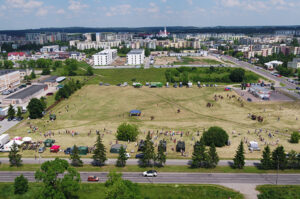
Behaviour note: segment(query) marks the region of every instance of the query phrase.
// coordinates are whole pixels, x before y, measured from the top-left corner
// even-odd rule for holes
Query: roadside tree
[[[206,150],[203,137],[201,137],[200,141],[197,141],[194,146],[194,151],[192,157],[192,162],[191,166],[192,168],[196,168],[205,167],[206,166],[207,156]]]
[[[21,175],[15,178],[14,183],[14,193],[17,194],[23,194],[27,192],[28,190],[28,182],[27,178],[24,177],[22,173]]]
[[[14,107],[10,104],[8,111],[8,115],[7,113],[8,117],[9,118],[14,118],[15,116],[15,112]]]
[[[164,147],[163,142],[160,142],[158,146],[158,154],[157,152],[156,160],[155,160],[158,166],[162,167],[162,165],[163,167],[166,161],[166,156],[164,152]]]
[[[95,149],[93,153],[93,160],[92,164],[95,166],[102,166],[104,165],[106,160],[107,160],[106,154],[106,150],[104,144],[103,146],[102,140],[100,136],[100,133],[97,137],[97,140],[95,144]]]
[[[128,158],[126,156],[126,151],[124,147],[122,146],[124,145],[122,145],[119,152],[119,156],[116,163],[116,166],[120,167],[124,167],[126,166],[126,162]]]
[[[144,143],[143,153],[144,155],[142,159],[141,160],[143,166],[150,166],[151,164],[151,160],[155,161],[155,155],[153,143],[150,136],[150,132],[148,132],[146,139]]]
[[[238,147],[236,154],[233,160],[233,168],[239,169],[243,169],[244,165],[245,165],[245,161],[244,152],[243,142],[241,141],[239,146]]]
[[[22,166],[22,162],[21,158],[22,158],[21,154],[18,153],[18,147],[16,143],[12,143],[14,144],[11,147],[11,149],[8,156],[9,158],[10,165],[11,167],[14,166],[18,167]]]
[[[17,113],[17,117],[20,118],[22,117],[22,112],[21,107],[18,107]]]
[[[79,150],[77,146],[75,144],[72,151],[72,153],[70,153],[71,165],[75,167],[79,167],[83,166],[83,163],[81,159],[80,158],[79,154]]]
[[[267,169],[272,169],[272,163],[271,152],[269,146],[267,145],[264,149],[262,156],[260,167],[262,169],[269,170]]]
[[[272,156],[273,168],[275,169],[279,169],[284,170],[287,166],[287,160],[284,148],[283,146],[279,146],[272,152]]]
[[[42,187],[40,198],[43,199],[55,198],[64,199],[74,199],[78,198],[78,192],[80,188],[80,175],[75,169],[71,167],[67,161],[62,159],[57,158],[52,161],[47,161],[42,164],[40,169],[37,170],[35,174],[35,179],[39,182],[40,180],[43,184],[43,189]],[[63,178],[58,176],[63,174]]]
[[[214,168],[218,165],[219,159],[219,157],[217,153],[216,148],[214,144],[212,144],[209,149],[207,157],[207,167],[210,168]]]

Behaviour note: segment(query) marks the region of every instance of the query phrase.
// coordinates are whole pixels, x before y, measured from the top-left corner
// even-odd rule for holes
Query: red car
[[[89,176],[87,180],[87,181],[92,182],[98,182],[99,180],[99,178],[95,176]]]
[[[54,93],[50,92],[45,95],[47,96],[52,96],[53,94]]]

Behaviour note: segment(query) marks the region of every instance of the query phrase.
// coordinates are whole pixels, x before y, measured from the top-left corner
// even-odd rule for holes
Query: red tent
[[[50,152],[58,152],[60,147],[59,145],[54,145],[50,148]]]

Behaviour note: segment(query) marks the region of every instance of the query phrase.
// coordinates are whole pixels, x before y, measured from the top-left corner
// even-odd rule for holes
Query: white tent
[[[260,151],[260,149],[258,145],[258,142],[252,141],[250,141],[249,144],[249,150],[254,151]]]
[[[8,152],[12,150],[11,149],[14,143],[19,146],[23,144],[23,141],[17,140],[11,140],[11,141],[4,145],[4,149],[3,150],[4,152]]]
[[[23,140],[23,142],[31,142],[32,140],[32,138],[30,137],[24,137]]]

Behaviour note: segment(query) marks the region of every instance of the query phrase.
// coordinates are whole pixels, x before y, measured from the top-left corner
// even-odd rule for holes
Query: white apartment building
[[[93,54],[94,64],[95,66],[104,65],[108,65],[112,63],[115,59],[117,56],[117,49],[108,49],[104,50],[94,55]]]
[[[0,92],[1,92],[8,89],[14,88],[18,85],[20,84],[20,73],[19,71],[9,70],[0,70]]]
[[[139,65],[144,63],[145,53],[144,49],[134,49],[130,51],[127,55],[127,64],[130,65]]]
[[[40,50],[40,52],[44,53],[53,52],[59,52],[59,45],[54,45],[50,46],[43,46]]]
[[[82,50],[94,48],[97,49],[101,48],[106,49],[114,47],[119,47],[121,45],[121,41],[119,40],[115,41],[105,42],[77,42],[76,45],[77,45],[77,49]]]

